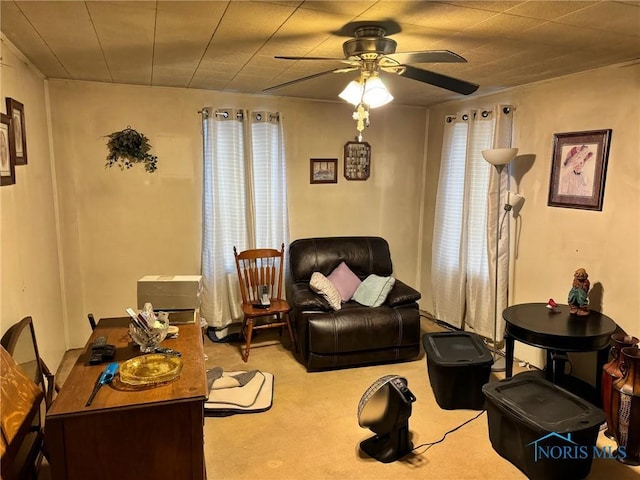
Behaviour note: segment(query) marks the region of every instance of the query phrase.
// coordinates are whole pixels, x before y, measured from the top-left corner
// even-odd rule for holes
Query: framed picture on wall
[[[15,155],[14,132],[12,125],[11,117],[0,112],[0,186],[15,184]]]
[[[347,142],[344,147],[344,175],[347,180],[366,180],[369,178],[371,169],[371,146],[366,142]]]
[[[27,155],[26,132],[24,108],[23,104],[14,99],[7,97],[6,102],[7,113],[11,118],[14,131],[15,157],[15,165],[27,165]]]
[[[548,202],[549,206],[602,211],[602,207],[610,142],[612,129],[603,130],[563,133],[554,134],[554,146]]]
[[[310,159],[310,184],[337,183],[337,159]]]

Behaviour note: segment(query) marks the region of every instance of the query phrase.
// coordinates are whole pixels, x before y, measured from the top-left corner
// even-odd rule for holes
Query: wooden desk
[[[128,335],[128,318],[101,319],[87,344],[85,351],[79,358],[46,416],[45,442],[49,452],[53,480],[115,480],[141,479],[186,480],[201,480],[206,478],[205,471],[203,433],[204,413],[203,406],[208,394],[201,331],[198,324],[180,325],[179,338],[165,340],[162,345],[181,352],[184,364],[181,376],[173,382],[144,390],[132,391],[118,390],[111,385],[103,386],[90,406],[84,407],[96,381],[106,364],[88,366],[90,347],[96,337],[106,334],[108,343],[117,346],[115,361],[121,362],[141,354],[138,346],[130,342]]]

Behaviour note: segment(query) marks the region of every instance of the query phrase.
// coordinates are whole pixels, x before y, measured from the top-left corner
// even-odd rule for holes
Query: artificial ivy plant
[[[148,138],[143,134],[138,132],[129,126],[123,130],[109,134],[107,145],[109,151],[105,168],[118,165],[121,170],[129,169],[137,163],[143,163],[146,171],[153,174],[157,169],[157,156],[148,153],[152,147],[148,142]]]

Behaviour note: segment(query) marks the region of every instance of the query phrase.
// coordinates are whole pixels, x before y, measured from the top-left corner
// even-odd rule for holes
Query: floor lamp
[[[496,206],[497,210],[496,219],[495,260],[494,311],[493,346],[493,353],[494,363],[492,367],[492,371],[500,372],[506,370],[506,366],[504,358],[497,355],[497,333],[499,313],[498,308],[498,270],[500,227],[500,220],[501,180],[500,175],[504,167],[517,156],[518,148],[498,148],[496,149],[484,150],[481,152],[484,159],[496,168],[497,173],[498,191]]]

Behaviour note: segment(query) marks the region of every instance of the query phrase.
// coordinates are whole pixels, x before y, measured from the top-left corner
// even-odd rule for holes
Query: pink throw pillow
[[[360,284],[361,281],[349,268],[344,261],[339,266],[334,269],[328,277],[327,277],[336,288],[340,294],[343,302],[346,302],[350,300]]]

